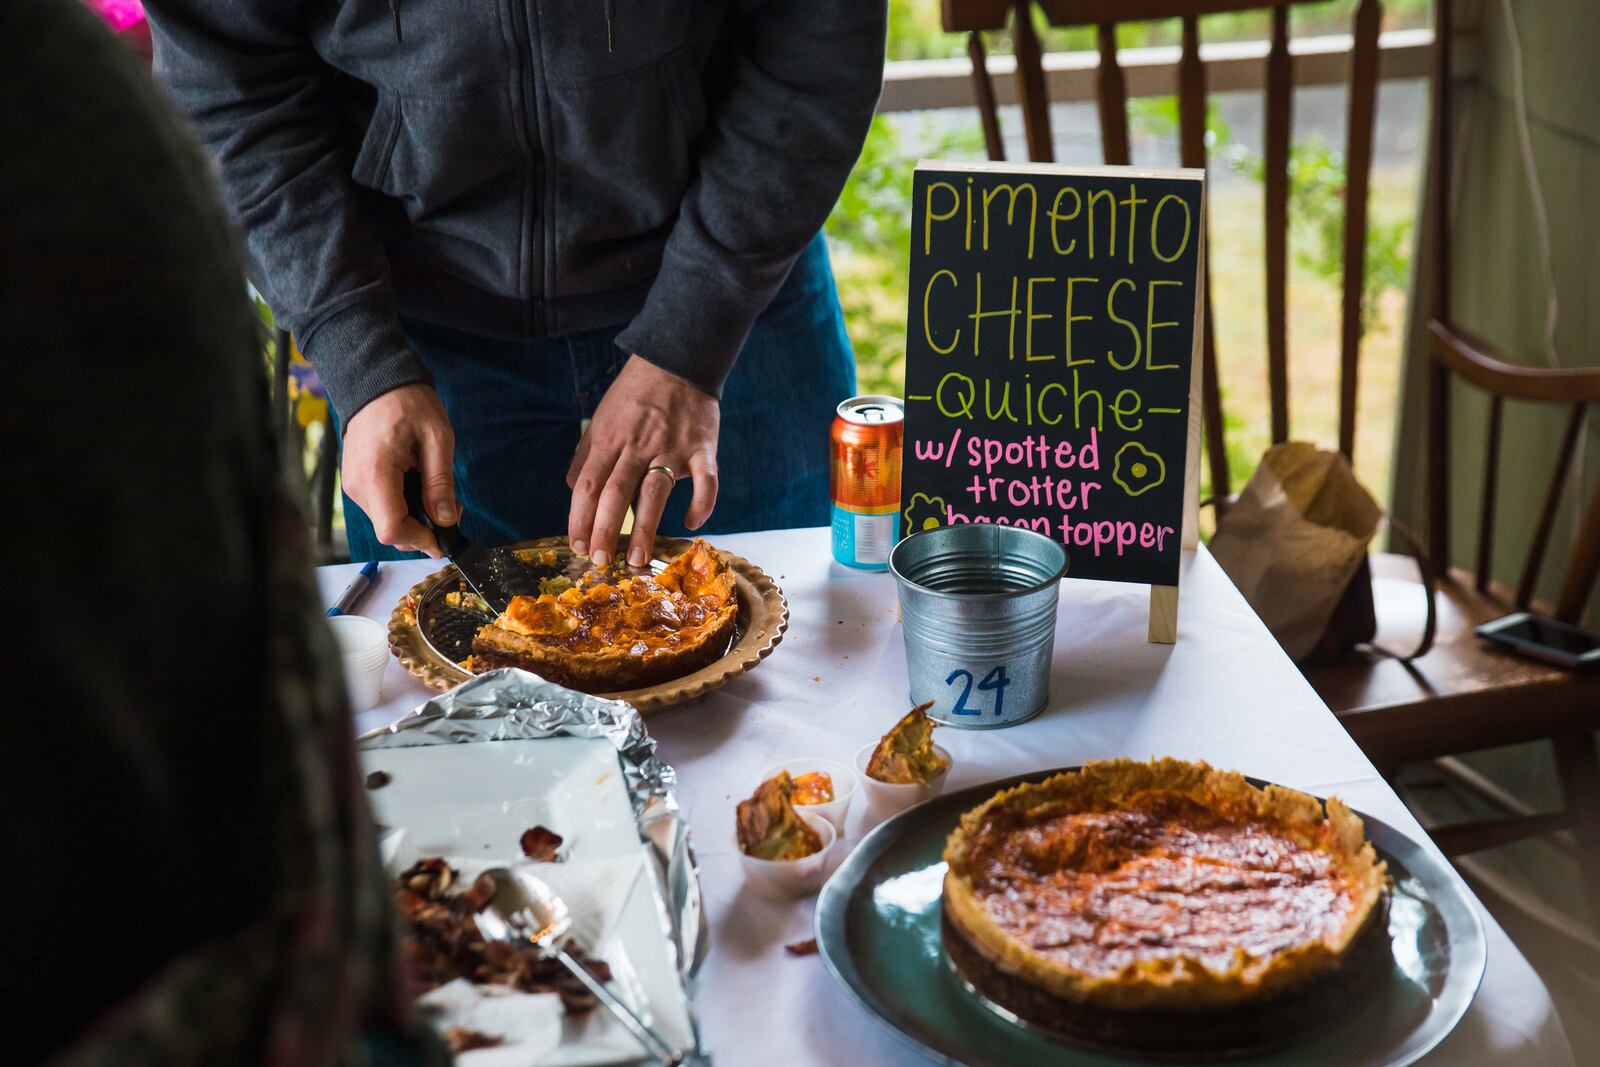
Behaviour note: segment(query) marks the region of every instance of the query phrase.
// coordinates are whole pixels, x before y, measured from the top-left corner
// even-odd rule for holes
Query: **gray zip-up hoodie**
[[[154,30],[156,71],[216,159],[230,206],[245,230],[253,279],[316,366],[346,420],[378,394],[430,378],[404,338],[399,313],[500,338],[546,337],[625,323],[617,344],[717,395],[754,320],[825,219],[860,150],[881,85],[886,14],[885,0],[145,0]]]

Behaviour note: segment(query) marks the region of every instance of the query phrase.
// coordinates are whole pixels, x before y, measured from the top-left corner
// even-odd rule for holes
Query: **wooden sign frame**
[[[1203,189],[1201,202],[1200,242],[1198,254],[1195,324],[1192,355],[1181,538],[1181,550],[1188,553],[1196,550],[1199,544],[1198,521],[1201,440],[1204,420],[1203,395],[1205,317],[1208,280],[1208,196]],[[1151,585],[1147,637],[1150,643],[1176,644],[1178,619],[1179,585]]]

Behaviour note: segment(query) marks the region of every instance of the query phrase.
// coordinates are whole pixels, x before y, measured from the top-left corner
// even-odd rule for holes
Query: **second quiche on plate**
[[[1335,797],[1326,802],[1280,786],[1257,787],[1241,775],[1182,760],[1102,762],[999,793],[964,815],[947,842],[943,905],[945,952],[963,981],[993,1006],[1042,1030],[1104,1047],[1183,1055],[1225,1053],[1269,1043],[1340,1010],[1342,990],[1365,974],[1365,962],[1386,956],[1388,879],[1358,816]]]

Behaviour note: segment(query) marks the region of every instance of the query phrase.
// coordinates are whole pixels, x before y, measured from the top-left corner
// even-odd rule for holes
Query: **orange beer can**
[[[870,570],[887,570],[889,553],[900,537],[900,492],[904,420],[903,402],[895,397],[864,394],[839,403],[830,434],[832,518],[831,525],[833,557],[843,565]]]

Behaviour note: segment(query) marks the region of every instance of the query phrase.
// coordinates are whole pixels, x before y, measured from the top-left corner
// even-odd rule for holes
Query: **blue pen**
[[[326,616],[333,617],[345,614],[352,610],[372,584],[379,570],[379,561],[374,560],[366,563],[342,593],[335,604],[327,610]]]

